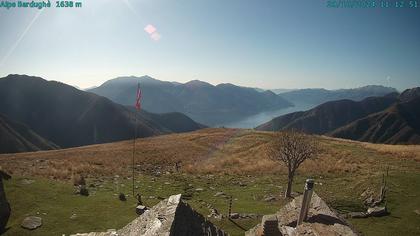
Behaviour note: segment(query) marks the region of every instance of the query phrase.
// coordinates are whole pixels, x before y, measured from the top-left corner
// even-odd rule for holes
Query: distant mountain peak
[[[184,84],[185,85],[189,87],[215,87],[209,83],[199,80],[192,80]]]

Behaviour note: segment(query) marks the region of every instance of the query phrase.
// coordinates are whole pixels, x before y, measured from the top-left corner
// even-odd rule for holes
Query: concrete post
[[[297,226],[301,224],[302,224],[302,222],[306,220],[309,209],[310,204],[314,186],[314,180],[312,179],[307,179],[305,184],[304,193],[301,210],[297,221]]]

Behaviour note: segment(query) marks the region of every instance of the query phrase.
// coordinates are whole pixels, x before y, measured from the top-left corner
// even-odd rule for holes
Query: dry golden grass
[[[285,168],[269,159],[265,151],[271,140],[272,132],[268,132],[239,129],[204,129],[189,133],[165,135],[156,137],[140,139],[136,140],[136,148],[135,163],[138,172],[150,174],[150,173],[174,171],[175,162],[181,162],[181,171],[193,174],[226,174],[253,175],[284,172]],[[133,140],[127,141],[59,150],[14,154],[6,154],[0,155],[0,166],[10,173],[25,176],[30,175],[69,180],[75,175],[82,175],[86,177],[107,176],[119,175],[124,176],[131,176]],[[401,158],[409,158],[418,160],[419,146],[396,146],[369,144],[322,137],[318,137],[320,141],[321,151],[319,158],[307,161],[300,167],[299,171],[314,175],[320,175],[382,171],[387,166],[399,165],[399,168],[411,168],[401,163]]]
[[[419,162],[420,162],[420,145],[394,145],[380,144],[362,143],[363,146],[377,151],[381,153],[392,155],[402,159],[413,159]]]

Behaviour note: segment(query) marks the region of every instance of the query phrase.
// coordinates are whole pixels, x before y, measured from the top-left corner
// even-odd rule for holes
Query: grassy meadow
[[[168,135],[136,140],[136,191],[141,192],[145,205],[152,206],[162,199],[174,194],[182,193],[190,204],[199,212],[206,216],[210,213],[209,205],[223,214],[228,214],[228,195],[233,197],[233,212],[255,214],[255,218],[239,219],[234,222],[224,219],[208,218],[214,223],[232,235],[243,235],[244,231],[260,222],[262,215],[274,213],[287,202],[281,197],[287,182],[285,169],[267,157],[266,151],[273,133],[238,129],[206,129],[190,133]],[[131,183],[132,140],[113,143],[52,151],[0,155],[0,167],[13,176],[11,180],[4,181],[7,198],[11,204],[12,214],[8,224],[9,230],[3,235],[58,235],[121,228],[136,217],[134,210],[135,201],[132,197]],[[367,188],[379,192],[382,176],[389,167],[387,205],[392,214],[379,218],[355,219],[348,220],[357,230],[366,235],[420,235],[420,216],[414,212],[420,209],[420,157],[419,146],[396,146],[362,143],[318,136],[322,151],[316,160],[309,160],[302,165],[295,178],[294,192],[302,192],[305,178],[312,177],[316,182],[315,191],[332,207],[341,213],[364,210],[361,195]],[[79,175],[85,175],[90,195],[87,197],[75,195],[72,178]],[[33,231],[21,229],[20,224],[27,215],[40,215],[43,219],[43,226]],[[125,203],[118,199],[118,193],[125,193],[128,197]],[[181,162],[180,172],[176,172],[174,167],[176,162]],[[276,201],[263,201],[270,196],[276,196]],[[227,195],[215,196],[216,193],[222,191]]]

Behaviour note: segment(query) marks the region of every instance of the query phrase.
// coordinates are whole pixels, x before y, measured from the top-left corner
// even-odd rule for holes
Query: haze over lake
[[[255,115],[251,116],[245,118],[234,122],[222,123],[218,125],[214,126],[216,127],[220,127],[221,126],[231,128],[254,128],[257,126],[269,121],[274,118],[283,115],[294,112],[301,111],[305,111],[310,109],[316,106],[317,105],[312,104],[298,103],[294,103],[294,106],[288,108],[276,110],[274,111],[262,112]]]

